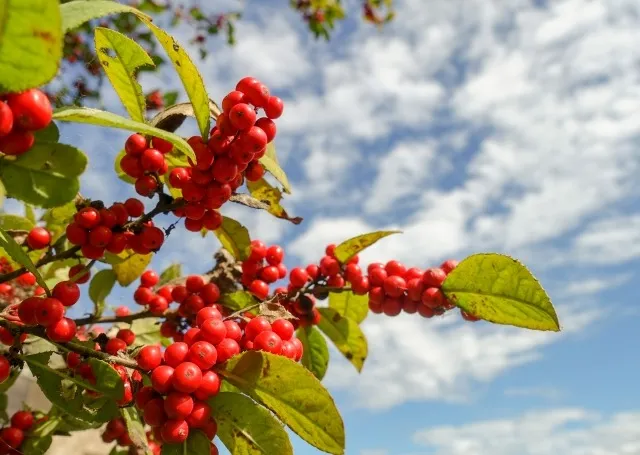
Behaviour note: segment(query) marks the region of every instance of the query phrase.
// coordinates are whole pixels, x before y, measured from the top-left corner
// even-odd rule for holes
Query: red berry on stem
[[[192,397],[188,394],[180,392],[170,392],[166,397],[164,403],[164,409],[167,416],[173,419],[185,419],[190,415],[194,407],[194,402]]]
[[[143,412],[144,421],[149,425],[153,427],[157,427],[163,424],[167,419],[166,414],[164,410],[164,403],[162,398],[154,398],[147,402],[144,407]]]
[[[245,96],[243,92],[236,90],[230,92],[223,98],[222,103],[222,107],[223,111],[227,113],[236,105],[244,102]]]
[[[215,347],[207,341],[196,341],[190,348],[187,360],[195,364],[202,370],[208,370],[215,365],[217,358],[217,352]],[[201,337],[204,337],[201,330]]]
[[[14,123],[14,118],[13,113],[9,107],[4,101],[0,101],[0,137],[3,137],[7,135],[12,131]]]
[[[48,97],[41,91],[37,89],[31,89],[20,93],[8,95],[7,102],[13,114],[14,119],[14,123],[23,129],[33,131],[42,129],[49,125],[52,119],[53,110]]]
[[[144,212],[144,204],[139,200],[135,198],[129,198],[124,202],[124,206],[127,212],[130,217],[137,218],[141,216]]]
[[[194,396],[199,400],[203,401],[213,396],[217,395],[220,389],[221,383],[218,375],[213,371],[208,371],[202,375],[201,383],[197,390],[194,392]]]
[[[70,281],[61,281],[55,285],[52,291],[52,296],[57,299],[65,306],[71,306],[78,302],[80,295],[80,290],[79,286],[75,283]]]
[[[26,239],[27,245],[31,248],[35,250],[42,249],[49,245],[51,239],[51,235],[48,230],[42,227],[33,227],[30,231]]]
[[[11,369],[10,364],[6,357],[1,355],[0,356],[0,383],[4,382],[8,377],[9,377]]]
[[[200,428],[204,427],[209,420],[211,414],[211,410],[210,406],[206,403],[202,401],[196,401],[193,405],[192,413],[186,418],[187,422],[191,428]]]
[[[271,331],[263,331],[256,336],[254,340],[254,347],[256,350],[260,350],[268,352],[275,354],[280,354],[282,347],[282,340],[275,332]]]
[[[7,155],[15,156],[22,155],[32,148],[35,142],[35,138],[32,132],[15,129],[6,136],[0,138],[0,151]]]
[[[45,298],[40,303],[36,309],[35,315],[36,317],[37,323],[45,327],[52,325],[61,320],[64,314],[64,307],[58,299],[54,298]]]
[[[287,341],[292,338],[295,330],[293,324],[289,321],[285,319],[277,319],[271,324],[273,332],[277,334],[283,341]]]
[[[217,363],[219,364],[225,362],[232,357],[240,353],[240,346],[236,340],[230,338],[226,338],[216,346],[217,351],[218,355]]]
[[[124,341],[125,342],[127,346],[131,346],[135,341],[136,336],[134,332],[132,330],[128,329],[120,329],[117,334],[116,337]]]
[[[47,337],[52,341],[60,343],[65,343],[71,341],[75,337],[77,328],[75,322],[71,319],[67,318],[63,318],[48,326],[46,330]]]
[[[442,268],[430,268],[425,271],[422,280],[426,287],[440,287],[446,278],[447,275]]]
[[[125,143],[125,153],[136,156],[142,154],[147,147],[148,143],[146,139],[143,135],[135,133],[129,137]]]
[[[189,426],[185,420],[177,419],[171,419],[173,420],[168,420],[163,424],[161,432],[162,438],[165,443],[172,444],[178,444],[184,442],[188,438],[189,432]]]
[[[76,213],[74,217],[75,222],[80,226],[85,229],[92,229],[98,226],[101,220],[99,212],[95,208],[91,207],[85,207]]]
[[[30,429],[34,422],[34,418],[32,413],[27,411],[17,411],[11,418],[11,426],[19,429],[25,431]]]
[[[33,325],[37,324],[36,312],[43,299],[36,297],[29,297],[21,302],[18,308],[18,314],[22,322],[27,325]]]
[[[266,256],[266,261],[270,264],[275,266],[281,263],[284,257],[284,252],[283,248],[278,245],[273,245],[267,249]]]
[[[266,318],[261,316],[257,316],[247,323],[247,325],[245,328],[245,338],[250,341],[253,341],[258,334],[267,331],[271,331],[272,327]]]
[[[89,243],[93,246],[99,248],[106,248],[110,242],[113,235],[111,229],[103,225],[94,228],[90,231],[89,236]]]
[[[162,352],[159,346],[149,345],[142,348],[136,358],[139,367],[145,370],[153,370],[159,366],[162,362],[163,356]]]
[[[186,393],[191,393],[195,391],[200,387],[202,380],[202,371],[197,365],[191,362],[182,362],[175,370],[172,383],[174,388],[179,391]]]
[[[447,275],[453,270],[457,267],[458,263],[459,262],[453,259],[449,259],[441,264],[440,267]]]
[[[270,96],[265,106],[264,105],[265,113],[269,119],[276,119],[280,117],[283,113],[284,103],[279,97],[275,96]]]
[[[172,344],[168,346],[164,354],[164,359],[166,364],[174,368],[175,368],[186,360],[187,356],[189,352],[189,347],[186,343],[182,342],[178,342]]]
[[[16,450],[22,443],[24,439],[24,435],[23,431],[17,428],[11,427],[4,427],[0,432],[0,439],[8,446]],[[2,449],[0,446],[0,450]]]
[[[214,345],[218,344],[225,338],[227,334],[227,330],[224,322],[220,319],[207,319],[204,323],[200,325],[200,336],[206,341]]]
[[[269,292],[269,288],[268,284],[261,280],[253,280],[249,286],[249,290],[253,295],[259,299],[264,300],[268,296]]]
[[[170,391],[172,387],[175,374],[175,370],[171,367],[167,365],[159,365],[152,371],[150,379],[151,379],[152,387],[158,392],[162,394],[166,394]]]
[[[117,338],[112,338],[107,341],[105,348],[106,352],[112,355],[117,355],[118,352],[126,350],[127,346],[126,342],[124,340]]]

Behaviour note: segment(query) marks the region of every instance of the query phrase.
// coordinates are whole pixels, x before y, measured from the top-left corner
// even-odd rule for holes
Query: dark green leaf
[[[144,455],[151,455],[151,452],[147,443],[147,439],[143,424],[136,408],[132,407],[120,408],[120,412],[124,420],[130,437],[133,443],[133,446],[143,451]]]
[[[28,255],[4,229],[0,228],[0,248],[4,249],[10,257],[23,266],[29,271],[34,274],[37,280],[38,284],[48,292],[50,292],[48,287],[45,281],[36,268]]]
[[[7,413],[8,398],[6,394],[7,393],[4,393],[0,394],[0,420],[3,424],[8,422],[10,418]]]
[[[26,438],[20,447],[22,453],[32,455],[41,455],[45,454],[51,445],[53,440],[53,433],[59,428],[62,421],[62,417],[57,415],[50,415],[47,420],[36,424],[34,426],[29,432]]]
[[[297,337],[303,344],[303,354],[301,363],[315,375],[319,380],[323,379],[326,373],[330,356],[325,338],[316,327],[301,327],[296,331]]]
[[[242,261],[247,259],[249,252],[251,240],[247,229],[237,221],[228,217],[223,217],[223,221],[221,227],[215,231],[215,233],[224,248],[230,252],[237,260]]]
[[[92,278],[89,287],[89,296],[94,304],[94,315],[99,318],[103,313],[105,306],[105,300],[112,290],[116,281],[116,276],[112,269],[104,269],[95,274]]]
[[[322,316],[318,325],[318,327],[335,345],[338,349],[355,367],[360,372],[362,369],[368,353],[368,346],[366,338],[362,331],[356,322],[350,319],[345,318],[332,308],[319,308],[318,310]]]
[[[95,44],[96,54],[115,91],[132,119],[141,122],[145,122],[146,103],[142,89],[136,78],[136,73],[139,68],[145,66],[155,66],[148,54],[140,45],[130,38],[116,31],[100,27],[96,27],[94,31],[95,35]]]
[[[58,0],[4,0],[0,5],[0,60],[0,85],[5,91],[18,92],[43,85],[50,81],[57,73],[62,55],[62,38],[60,10]]]
[[[337,260],[344,264],[350,259],[375,243],[379,240],[393,234],[401,233],[401,231],[377,231],[354,237],[343,242],[336,247],[335,252],[335,256]]]
[[[442,286],[442,290],[451,302],[472,315],[494,323],[545,331],[559,331],[560,327],[557,315],[549,297],[537,280],[525,266],[509,256],[491,253],[483,253],[470,256],[461,262],[447,277]]]
[[[335,293],[329,293],[329,306],[346,318],[350,319],[359,324],[365,320],[368,314],[369,308],[367,295],[357,295],[352,292],[339,292]]]
[[[275,454],[282,455],[293,454],[293,450],[287,434],[282,424],[266,409],[245,395],[225,392],[209,400],[218,425],[218,431],[217,435],[232,454],[242,454],[247,455],[258,454],[271,455]]]
[[[34,145],[29,152],[19,156],[14,160],[3,160],[0,164],[0,176],[5,186],[8,196],[21,200],[40,207],[48,208],[61,206],[74,199],[79,189],[79,177],[87,167],[87,157],[77,148],[65,144],[40,142]]]
[[[285,357],[258,351],[248,351],[232,358],[219,370],[219,374],[233,385],[270,410],[306,442],[323,451],[333,454],[343,454],[345,446],[344,424],[332,398],[316,377],[301,365]]]

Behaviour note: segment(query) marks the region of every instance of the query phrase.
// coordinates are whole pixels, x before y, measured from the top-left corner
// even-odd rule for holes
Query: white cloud
[[[564,287],[562,294],[566,296],[573,296],[594,294],[617,287],[629,281],[634,275],[630,273],[619,275],[619,276],[603,278],[590,278],[568,282]]]
[[[575,238],[573,244],[575,257],[582,262],[597,264],[611,264],[624,262],[637,258],[640,254],[640,215],[634,215],[620,216],[602,220],[591,225]]]
[[[444,426],[427,429],[417,432],[414,436],[414,441],[418,444],[434,449],[433,455],[557,455],[640,455],[640,412],[622,412],[608,416],[579,408],[560,408],[547,410],[532,411],[514,418],[482,421],[456,426]]]
[[[557,309],[563,325],[563,331],[559,333],[538,332],[481,323],[458,323],[460,319],[456,312],[448,313],[445,317],[426,320],[415,315],[403,315],[393,318],[371,314],[362,326],[369,342],[369,357],[361,374],[357,376],[352,366],[343,361],[332,360],[325,382],[335,389],[348,388],[353,394],[353,404],[358,407],[373,409],[387,409],[407,401],[441,400],[450,401],[465,401],[471,397],[472,386],[492,380],[509,369],[539,359],[542,355],[543,346],[561,341],[566,336],[580,331],[600,317],[601,313],[594,307],[588,308],[582,305],[559,305]],[[353,381],[359,382],[356,390],[352,388]],[[385,384],[384,393],[380,393],[380,384]]]

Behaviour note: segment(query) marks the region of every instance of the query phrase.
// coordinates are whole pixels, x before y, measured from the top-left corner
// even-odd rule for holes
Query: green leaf
[[[358,372],[361,371],[368,353],[368,346],[366,337],[356,322],[350,319],[345,318],[333,308],[317,308],[322,317],[321,318],[318,327],[334,344],[345,357],[350,362],[354,365]]]
[[[96,389],[107,397],[118,400],[122,398],[124,394],[124,387],[123,382],[119,375],[111,365],[103,361],[91,357],[88,361],[97,380],[95,385]]]
[[[126,250],[117,256],[128,258],[122,262],[117,264],[113,264],[112,268],[116,276],[116,278],[120,286],[124,287],[128,286],[139,278],[151,261],[153,254],[151,253],[146,255],[136,254],[130,250]]]
[[[116,13],[130,12],[138,16],[143,15],[139,11],[132,7],[115,2],[111,0],[79,0],[66,3],[60,6],[60,10],[62,17],[62,29],[64,33],[76,28],[89,20]]]
[[[203,138],[208,138],[209,134],[211,120],[209,108],[209,99],[203,79],[199,71],[182,46],[170,35],[147,19],[141,16],[141,20],[149,27],[165,50],[182,82],[189,99],[192,105],[200,132]]]
[[[269,409],[286,425],[307,442],[320,450],[333,454],[343,454],[345,446],[344,424],[332,398],[317,378],[303,366],[285,357],[259,351],[248,351],[234,357],[228,361],[217,371],[225,379],[255,400]]]
[[[125,149],[122,149],[115,158],[114,165],[114,170],[118,178],[130,184],[135,184],[136,179],[129,176],[122,170],[120,163],[121,159],[125,156],[126,152]]]
[[[247,229],[237,221],[231,218],[224,216],[221,227],[214,232],[224,248],[230,252],[237,260],[242,261],[247,259],[249,252],[251,240]]]
[[[248,292],[244,291],[235,291],[237,292],[227,293],[222,295],[220,301],[222,305],[234,311],[238,311],[244,308],[249,307],[258,303],[254,296]]]
[[[245,395],[227,392],[220,394],[209,400],[218,425],[218,431],[217,435],[231,453],[238,455],[247,455],[260,454],[271,455],[275,454],[282,455],[293,454],[293,449],[288,436],[282,424],[266,409]]]
[[[290,217],[280,203],[282,199],[282,194],[280,190],[272,186],[263,178],[255,182],[247,181],[246,183],[247,187],[254,198],[269,205],[268,212],[279,218],[287,220],[295,224],[299,224],[304,220],[300,217]]]
[[[32,429],[28,432],[27,437],[20,446],[21,452],[26,454],[41,455],[45,454],[51,445],[52,444],[54,432],[59,428],[62,421],[62,417],[54,414],[55,415],[49,415],[47,420],[36,423]]]
[[[346,318],[350,319],[359,324],[365,320],[369,312],[368,299],[368,295],[357,295],[352,292],[338,292],[336,293],[329,293],[329,307],[333,309]]]
[[[60,134],[58,128],[55,122],[50,122],[48,126],[40,130],[34,132],[35,141],[38,143],[42,142],[55,143],[59,142]]]
[[[164,131],[146,124],[125,118],[112,113],[91,108],[77,107],[67,107],[57,110],[54,114],[54,119],[61,121],[90,124],[94,125],[127,130],[160,138],[170,142],[176,147],[194,160],[196,160],[195,155],[188,143],[178,135]],[[31,154],[32,150],[27,154],[22,156],[26,156]]]
[[[4,249],[10,257],[23,266],[29,271],[34,274],[37,280],[38,284],[42,287],[49,293],[51,293],[45,281],[27,254],[22,248],[4,229],[0,228],[0,248]]]
[[[451,302],[472,315],[493,323],[545,331],[561,331],[557,315],[549,297],[537,280],[525,266],[509,256],[491,253],[482,253],[467,257],[448,275],[442,286],[444,294]]]
[[[308,369],[321,381],[326,373],[330,356],[325,338],[318,329],[313,327],[301,327],[296,330],[297,338],[303,343],[303,355],[300,363]]]
[[[1,395],[0,393],[0,422],[5,423],[9,422],[10,419],[7,412],[8,400],[7,394],[6,393],[2,393]]]
[[[68,376],[64,370],[57,370],[50,367],[49,363],[52,352],[43,352],[22,357],[35,377],[43,393],[53,404],[69,414],[84,421],[91,422],[99,421],[106,422],[117,415],[118,409],[114,399],[119,399],[123,390],[122,381],[116,371],[106,363],[101,362],[105,367],[99,367],[95,374],[99,381],[95,386],[75,376]],[[111,395],[102,400],[99,407],[92,407],[90,403],[82,393],[82,389],[87,389]],[[91,362],[93,369],[96,362]],[[119,397],[115,394],[119,392]]]
[[[0,179],[0,207],[1,209],[4,205],[4,202],[6,198],[7,192],[6,194],[6,189],[4,185]]]
[[[18,92],[43,85],[50,81],[56,75],[62,55],[62,39],[60,10],[58,0],[4,0],[0,5],[0,85],[5,91]]]
[[[141,420],[138,411],[133,407],[120,408],[120,412],[125,422],[128,433],[133,443],[133,446],[143,451],[144,455],[152,455],[148,445],[144,425]]]
[[[87,167],[87,157],[77,148],[65,144],[40,142],[34,145],[29,152],[19,156],[14,160],[1,160],[0,165],[0,175],[9,196],[40,207],[48,208],[61,206],[74,199],[79,189],[79,177]]]
[[[182,276],[182,265],[179,263],[174,263],[165,269],[160,275],[160,280],[157,286],[161,286],[169,282]]]
[[[5,230],[23,230],[27,231],[31,230],[34,226],[33,222],[26,218],[21,216],[8,214],[2,214],[0,217],[0,227]]]
[[[94,315],[99,318],[103,313],[105,306],[105,300],[112,290],[116,281],[116,275],[112,269],[104,269],[95,274],[92,278],[89,287],[89,296],[94,304]]]
[[[149,318],[145,318],[134,320],[131,325],[131,329],[136,335],[136,345],[163,344],[166,339],[161,335],[160,328],[159,319],[155,317],[151,317]]]
[[[145,66],[155,66],[152,60],[147,53],[137,42],[118,32],[106,28],[96,27],[94,31],[95,50],[100,62],[115,91],[132,119],[141,122],[145,121],[146,104],[142,89],[136,78],[136,73],[139,68]],[[115,55],[111,57],[110,50]]]
[[[264,156],[259,159],[260,163],[261,163],[265,170],[272,174],[276,180],[282,184],[285,193],[291,194],[291,189],[290,184],[287,177],[285,173],[280,166],[275,152],[275,148],[272,142],[267,145],[267,151]]]
[[[378,231],[365,234],[354,237],[343,242],[338,245],[335,250],[335,256],[337,260],[344,264],[350,259],[375,243],[379,240],[390,235],[401,233],[401,231],[393,230],[395,231]]]
[[[77,210],[75,203],[75,199],[59,207],[55,207],[46,211],[43,215],[41,220],[45,222],[45,226],[52,235],[52,242],[55,242],[65,231],[66,227],[73,218]]]
[[[199,455],[203,454],[206,455],[210,454],[211,448],[211,443],[205,434],[198,430],[191,430],[187,439],[184,443],[178,444],[163,444],[162,447],[161,455]]]
[[[25,216],[31,223],[35,225],[37,221],[34,209],[30,204],[25,203]]]

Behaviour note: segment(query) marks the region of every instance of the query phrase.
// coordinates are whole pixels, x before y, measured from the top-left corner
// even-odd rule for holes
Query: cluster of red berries
[[[169,304],[173,301],[171,293],[173,286],[162,286],[156,293],[153,288],[159,283],[160,279],[159,275],[154,270],[146,270],[141,276],[139,286],[135,291],[133,297],[135,302],[140,305],[147,306],[149,311],[153,314],[160,316],[169,308]]]
[[[151,197],[157,190],[159,185],[158,176],[166,174],[169,168],[164,156],[173,150],[173,144],[162,139],[154,137],[150,140],[143,135],[137,133],[130,136],[125,143],[125,154],[120,161],[120,166],[124,173],[135,179],[135,189],[138,194],[145,197]]]
[[[273,283],[286,277],[288,271],[283,262],[284,258],[284,249],[276,244],[268,247],[265,243],[259,240],[253,240],[250,245],[250,251],[249,256],[246,260],[242,262],[242,275],[241,282],[251,293],[259,299],[264,300],[269,294],[269,284]]]
[[[264,174],[264,170],[259,160],[266,152],[267,144],[273,140],[276,134],[276,127],[273,121],[282,115],[283,103],[280,98],[270,95],[268,88],[255,78],[245,77],[238,82],[235,90],[227,94],[222,102],[223,112],[218,116],[216,125],[211,131],[207,143],[199,135],[187,139],[196,156],[196,163],[190,162],[190,167],[179,167],[171,170],[168,180],[171,186],[180,190],[186,205],[173,212],[178,216],[184,217],[186,229],[196,233],[203,229],[214,230],[220,227],[222,218],[217,210],[230,199],[233,192],[242,185],[245,178],[249,181],[258,181]],[[259,108],[263,108],[266,116],[258,119],[256,113]]]
[[[135,230],[125,229],[130,218],[140,218],[144,213],[144,204],[136,198],[131,198],[122,203],[114,203],[110,208],[89,206],[81,208],[74,216],[74,220],[66,228],[66,235],[70,243],[80,246],[83,256],[89,259],[100,259],[106,251],[117,255],[128,248],[139,254],[148,254],[159,249],[165,241],[165,235],[163,230],[155,226],[152,220],[148,220]]]
[[[9,426],[5,426],[0,432],[0,455],[6,454],[21,453],[19,449],[25,438],[25,434],[31,429],[34,424],[34,415],[28,411],[18,411],[12,415]]]
[[[28,151],[34,145],[35,139],[33,132],[47,127],[51,123],[53,112],[52,107],[46,94],[37,89],[31,89],[23,92],[5,95],[0,98],[0,151],[6,155],[20,155]]]
[[[15,294],[16,287],[25,291],[29,295],[43,295],[46,291],[39,286],[36,286],[37,280],[34,274],[30,272],[26,272],[9,282],[0,283],[0,299],[9,304],[13,298],[18,298],[23,296]],[[9,261],[4,257],[0,257],[0,273],[3,274],[13,272],[13,267]]]

